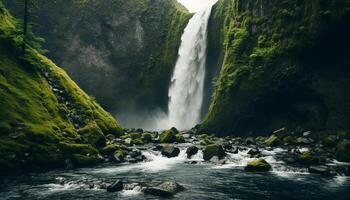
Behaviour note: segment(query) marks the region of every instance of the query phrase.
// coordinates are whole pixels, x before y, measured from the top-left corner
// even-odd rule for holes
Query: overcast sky
[[[196,12],[202,9],[207,7],[214,2],[218,1],[216,0],[178,0],[178,2],[179,2],[185,6],[190,12]]]

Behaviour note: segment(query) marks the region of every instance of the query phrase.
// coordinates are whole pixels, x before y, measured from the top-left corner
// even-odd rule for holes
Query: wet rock
[[[343,140],[337,144],[335,156],[336,159],[341,162],[350,162],[350,141],[348,140]]]
[[[131,145],[132,139],[133,138],[126,138],[124,141],[125,144],[127,145]]]
[[[296,139],[296,143],[298,144],[305,145],[309,145],[313,143],[315,141],[310,138],[308,138],[300,137]]]
[[[172,143],[176,141],[176,136],[178,132],[172,129],[168,130],[166,130],[162,132],[159,136],[159,142],[162,143]]]
[[[107,192],[117,192],[122,190],[123,188],[123,182],[120,180],[118,180],[116,181],[110,185],[106,187]]]
[[[197,154],[198,150],[198,147],[194,146],[191,146],[187,148],[186,153],[187,154],[187,158],[191,158],[193,155]]]
[[[250,137],[248,137],[247,139],[246,137],[245,143],[248,145],[255,144],[255,142],[254,138]]]
[[[331,175],[331,170],[326,166],[309,166],[308,169],[309,173],[323,175]]]
[[[335,166],[334,168],[337,173],[341,175],[350,176],[350,166],[348,165],[337,165],[339,166]]]
[[[221,145],[213,144],[209,145],[207,145],[203,151],[203,159],[206,160],[210,160],[213,156],[217,156],[220,159],[224,157],[225,156],[225,152],[222,147]]]
[[[274,134],[272,135],[268,138],[268,139],[264,141],[265,144],[269,146],[276,146],[280,144],[281,142],[279,138]]]
[[[311,135],[311,131],[307,131],[302,134],[304,136],[302,137],[307,137]]]
[[[141,151],[137,149],[132,150],[130,153],[129,151],[129,155],[133,158],[134,158],[138,157],[142,155]]]
[[[256,172],[263,172],[270,171],[272,167],[271,166],[266,160],[262,159],[259,159],[252,161],[246,164],[248,165],[245,167],[246,172],[247,171]]]
[[[197,164],[199,162],[195,161],[193,161],[189,160],[191,161],[186,161],[183,163],[188,164]]]
[[[327,147],[335,147],[337,144],[339,140],[339,136],[335,135],[331,135],[327,137],[323,140],[323,144]]]
[[[170,182],[165,182],[160,185],[157,187],[153,187],[145,188],[143,193],[148,194],[163,197],[171,197],[177,193],[183,191],[184,189],[184,187],[174,181],[168,181]]]
[[[260,153],[261,153],[259,149],[257,148],[253,148],[251,149],[246,153],[248,154],[252,157],[260,157],[261,156]]]
[[[232,145],[230,143],[226,142],[225,141],[222,145],[225,151],[227,151],[231,149],[232,149]]]
[[[179,133],[175,135],[176,139],[176,142],[179,143],[185,143],[185,139],[181,133]]]
[[[165,145],[162,147],[161,154],[169,158],[178,156],[180,152],[180,149],[176,147],[175,147],[172,145]]]
[[[234,145],[231,149],[227,150],[226,151],[230,153],[237,154],[239,152],[239,148],[235,146]]]

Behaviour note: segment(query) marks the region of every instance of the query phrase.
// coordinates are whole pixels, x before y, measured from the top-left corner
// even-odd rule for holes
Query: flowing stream
[[[273,171],[264,173],[250,173],[243,170],[246,162],[253,160],[247,153],[249,149],[243,150],[236,154],[228,154],[226,164],[203,162],[201,150],[189,160],[185,153],[186,146],[182,146],[178,157],[170,158],[163,157],[157,152],[150,150],[146,146],[142,153],[148,159],[142,163],[108,164],[97,167],[68,170],[63,169],[44,173],[35,173],[0,179],[0,200],[32,199],[53,200],[65,199],[70,200],[83,199],[87,200],[118,199],[161,199],[163,198],[142,194],[140,185],[145,184],[156,185],[164,181],[175,180],[187,189],[175,195],[173,199],[184,199],[188,200],[195,199],[212,200],[243,199],[323,199],[348,199],[350,192],[350,181],[348,177],[339,176],[322,176],[309,174],[305,168],[293,168],[278,159],[286,150],[278,148],[272,151],[263,151],[263,157],[272,165]],[[100,187],[105,184],[109,184],[120,178],[126,184],[122,192],[110,193]],[[185,161],[197,161],[197,164],[186,164]]]
[[[182,42],[179,49],[179,55],[171,80],[171,84],[169,89],[168,120],[167,128],[174,126],[181,130],[193,128],[192,127],[200,122],[200,116],[202,105],[204,88],[205,70],[207,47],[207,28],[212,6],[216,2],[212,2],[208,7],[197,12],[190,20],[182,36]]]

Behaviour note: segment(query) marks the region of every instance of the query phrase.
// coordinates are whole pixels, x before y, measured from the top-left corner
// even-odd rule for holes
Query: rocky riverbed
[[[340,134],[329,135],[325,137],[312,132],[290,133],[282,129],[275,131],[271,136],[251,137],[230,137],[220,138],[213,135],[197,134],[195,129],[188,131],[179,131],[174,128],[161,132],[147,132],[140,129],[127,129],[125,134],[118,139],[111,135],[106,137],[107,144],[96,157],[100,164],[94,167],[78,169],[68,158],[66,162],[66,168],[41,174],[36,173],[4,178],[0,183],[0,196],[6,199],[20,199],[24,197],[38,199],[75,199],[84,198],[91,199],[116,197],[124,199],[145,199],[162,198],[174,196],[180,199],[212,199],[216,195],[221,199],[237,198],[242,199],[250,199],[254,197],[269,197],[273,199],[287,197],[293,193],[292,199],[306,199],[316,197],[320,199],[326,199],[334,195],[343,200],[350,192],[350,178],[349,180],[350,164],[346,161],[349,141]]]

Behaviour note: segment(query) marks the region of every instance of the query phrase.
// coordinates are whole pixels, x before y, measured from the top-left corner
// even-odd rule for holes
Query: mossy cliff
[[[76,0],[65,0],[55,1],[39,0],[38,9],[34,11],[36,25],[33,29],[35,33],[46,39],[45,48],[49,50],[48,56],[65,69],[72,78],[89,94],[94,96],[108,111],[115,112],[131,107],[146,108],[152,109],[156,107],[167,108],[168,96],[168,87],[176,60],[182,34],[191,14],[175,0],[135,0],[131,1],[119,0],[90,0],[86,1]],[[5,0],[15,14],[17,12],[12,0]],[[17,16],[23,16],[20,11]]]
[[[39,49],[33,48],[31,41],[35,41],[33,34],[29,35],[31,38],[24,57],[21,48],[22,34],[20,23],[8,13],[0,0],[0,120],[0,173],[28,171],[47,168],[55,168],[64,166],[68,162],[78,165],[82,164],[95,163],[99,147],[105,145],[104,135],[109,133],[117,135],[121,133],[122,129],[116,120],[85,93],[71,80],[64,70],[58,67],[50,60],[41,54]]]
[[[350,0],[309,1],[293,0],[219,0],[213,9],[209,24],[209,50],[208,54],[211,66],[220,65],[221,70],[215,83],[215,89],[209,110],[201,126],[201,131],[206,133],[235,134],[265,134],[282,127],[293,129],[325,130],[350,129],[350,71],[349,40],[350,28]]]

